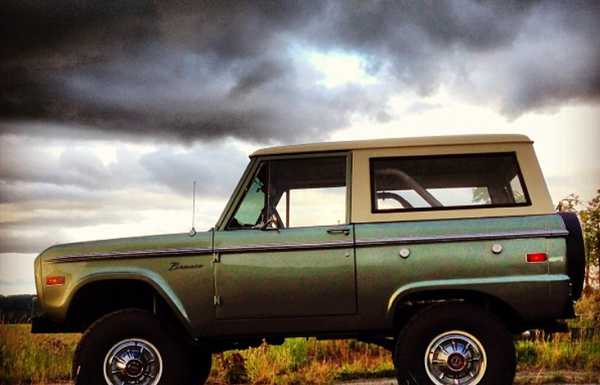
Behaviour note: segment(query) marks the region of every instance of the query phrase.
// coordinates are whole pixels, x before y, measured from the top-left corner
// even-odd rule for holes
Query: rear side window
[[[515,153],[495,153],[493,154],[475,154],[382,158],[370,158],[372,208],[372,212],[384,212],[494,207],[506,207],[531,205]]]

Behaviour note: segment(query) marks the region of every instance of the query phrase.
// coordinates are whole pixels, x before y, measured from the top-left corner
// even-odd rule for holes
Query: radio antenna
[[[195,212],[196,192],[196,182],[194,179],[193,184],[193,201],[192,220],[192,227],[189,234],[191,235],[189,236],[193,236],[196,234],[195,225]]]

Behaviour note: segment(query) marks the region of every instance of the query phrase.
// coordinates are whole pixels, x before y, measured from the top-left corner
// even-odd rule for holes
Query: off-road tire
[[[205,384],[210,374],[212,366],[212,356],[210,352],[202,350],[195,349],[192,354],[192,384],[197,385],[201,385]]]
[[[393,357],[397,377],[399,385],[428,385],[435,384],[427,374],[426,365],[426,351],[432,342],[445,333],[453,331],[461,331],[474,337],[481,343],[486,356],[486,367],[477,385],[507,385],[513,383],[516,367],[516,357],[514,344],[512,336],[500,320],[480,306],[457,302],[429,306],[416,313],[399,332]]]
[[[161,322],[149,312],[137,309],[124,309],[105,315],[90,326],[81,338],[74,355],[72,372],[75,385],[103,385],[107,383],[104,376],[104,361],[107,354],[114,345],[123,340],[135,338],[142,339],[151,343],[159,351],[162,361],[162,372],[158,385],[192,385],[192,379],[188,350],[180,337],[174,332],[175,328]]]

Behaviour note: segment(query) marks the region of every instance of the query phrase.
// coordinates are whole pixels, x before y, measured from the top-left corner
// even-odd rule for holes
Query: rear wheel
[[[82,338],[75,353],[73,366],[75,385],[187,385],[191,383],[190,363],[185,346],[177,336],[168,332],[169,328],[148,312],[135,309],[127,309],[108,314],[91,325]]]
[[[431,306],[417,313],[399,333],[394,354],[394,361],[399,385],[504,385],[513,383],[516,364],[514,344],[511,335],[498,319],[480,307],[463,303],[451,303]]]

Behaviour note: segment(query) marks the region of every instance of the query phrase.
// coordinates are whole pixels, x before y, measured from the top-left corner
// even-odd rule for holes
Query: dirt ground
[[[537,372],[531,371],[529,372],[519,372],[516,377],[514,385],[596,385],[600,385],[600,374],[591,372],[560,371],[556,372]],[[387,379],[357,380],[339,383],[338,385],[398,385],[394,379],[389,378]]]
[[[600,374],[591,372],[560,371],[556,372],[518,372],[514,385],[596,385],[600,385]],[[397,385],[396,379],[388,378],[383,379],[357,380],[337,383],[337,385]],[[48,385],[73,385],[69,382],[65,383],[45,384]]]

